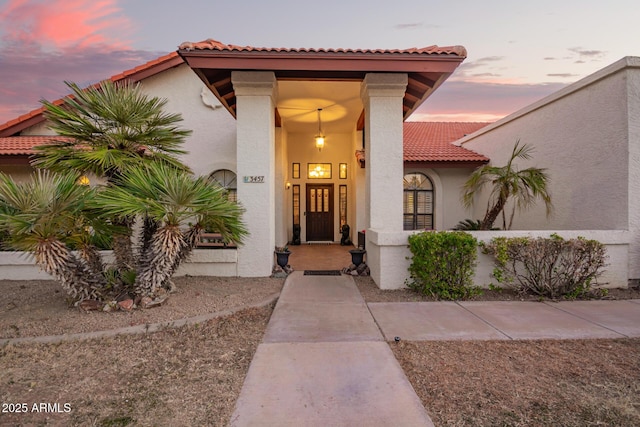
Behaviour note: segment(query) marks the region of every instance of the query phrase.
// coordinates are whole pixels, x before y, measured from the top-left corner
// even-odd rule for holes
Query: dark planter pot
[[[352,264],[356,265],[357,266],[363,263],[364,261],[364,255],[366,254],[366,250],[359,249],[349,250],[352,258]]]
[[[275,252],[277,265],[278,265],[282,268],[286,267],[288,264],[289,254],[290,256],[291,252]]]

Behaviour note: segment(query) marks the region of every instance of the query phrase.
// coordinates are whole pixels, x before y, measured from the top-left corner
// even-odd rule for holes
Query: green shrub
[[[477,240],[469,234],[461,231],[426,232],[412,235],[409,238],[409,247],[413,255],[409,270],[411,279],[406,285],[415,291],[442,299],[453,300],[467,298],[480,292],[479,288],[473,286],[472,278],[476,259]]]
[[[492,274],[499,283],[513,288],[519,292],[551,298],[576,298],[590,293],[592,284],[602,272],[607,257],[604,245],[596,240],[588,240],[582,237],[566,240],[554,233],[550,238],[539,238],[519,237],[513,238],[499,237],[492,239],[489,244],[484,244],[484,252],[494,256],[496,266]]]

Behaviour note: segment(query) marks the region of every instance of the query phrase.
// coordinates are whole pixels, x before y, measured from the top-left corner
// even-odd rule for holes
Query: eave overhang
[[[403,115],[405,119],[448,78],[466,57],[466,51],[462,46],[399,50],[347,50],[281,49],[242,47],[225,45],[215,41],[207,41],[196,43],[183,43],[177,52],[195,72],[230,113],[236,118],[236,98],[231,79],[231,71],[273,71],[278,80],[362,81],[367,73],[407,73],[408,83],[403,102]]]

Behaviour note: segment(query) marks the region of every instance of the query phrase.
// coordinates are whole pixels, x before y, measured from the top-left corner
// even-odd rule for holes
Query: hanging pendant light
[[[322,131],[321,118],[321,114],[322,108],[318,108],[317,110],[318,116],[318,131],[316,135],[315,136],[315,144],[317,148],[318,148],[320,152],[324,146],[325,138],[325,137]]]

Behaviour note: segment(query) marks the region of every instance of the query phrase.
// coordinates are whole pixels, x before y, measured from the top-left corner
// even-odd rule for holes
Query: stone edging
[[[226,310],[200,315],[193,317],[155,323],[149,324],[144,324],[110,330],[96,331],[80,333],[58,335],[46,336],[0,339],[0,346],[4,346],[9,344],[32,343],[43,343],[47,344],[63,342],[75,340],[82,340],[109,337],[125,334],[134,334],[153,333],[168,328],[175,328],[198,323],[201,323],[211,319],[228,316],[249,308],[262,308],[276,301],[280,295],[280,291],[268,296],[267,298],[252,305],[237,307]]]

